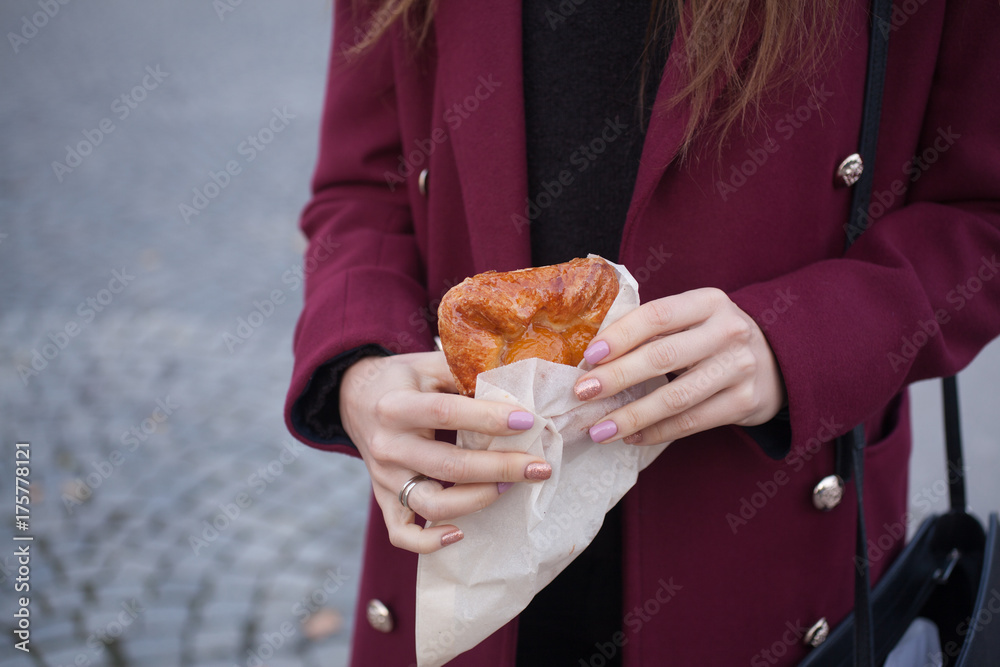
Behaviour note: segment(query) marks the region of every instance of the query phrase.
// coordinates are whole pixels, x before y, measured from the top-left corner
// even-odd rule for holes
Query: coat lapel
[[[441,102],[446,110],[457,104],[477,108],[466,113],[451,133],[476,270],[510,270],[530,265],[530,233],[527,225],[518,224],[516,216],[524,216],[528,192],[523,87],[521,2],[479,0],[475,2],[451,4],[435,18],[439,68],[437,78]],[[643,149],[635,186],[626,222],[625,235],[644,211],[665,170],[677,156],[691,110],[685,102],[671,107],[668,102],[683,84],[684,38],[675,36],[658,90]],[[719,77],[713,99],[723,90],[727,79]],[[748,43],[740,51],[739,62],[751,51]],[[475,101],[477,91],[488,98]]]
[[[686,70],[685,64],[686,44],[683,35],[677,32],[671,44],[670,52],[657,92],[648,130],[645,138],[634,190],[626,220],[623,239],[628,237],[630,229],[643,214],[657,185],[663,177],[668,166],[677,158],[683,138],[684,131],[691,116],[692,110],[686,100],[671,107],[670,100],[684,86]],[[737,68],[747,58],[754,44],[749,40],[744,40],[738,49],[736,58]],[[719,76],[711,95],[713,104],[728,82],[728,76]]]
[[[477,272],[493,269],[503,271],[530,266],[530,233],[527,226],[518,225],[513,216],[523,215],[527,196],[526,138],[523,95],[521,2],[476,0],[450,4],[434,18],[438,52],[438,81],[440,100],[445,109],[464,104],[465,116],[451,116],[451,135]]]

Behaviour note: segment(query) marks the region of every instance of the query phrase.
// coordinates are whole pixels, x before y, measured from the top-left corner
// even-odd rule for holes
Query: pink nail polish
[[[639,431],[623,438],[623,442],[627,444],[636,444],[642,441],[643,435],[641,431]]]
[[[602,387],[600,381],[596,378],[590,378],[578,383],[574,388],[574,392],[578,399],[582,401],[588,400],[593,398],[600,394]]]
[[[600,341],[591,344],[584,353],[584,357],[587,362],[591,364],[596,364],[608,355],[610,351],[609,345],[604,341]]]
[[[619,431],[617,426],[612,420],[607,420],[592,427],[589,431],[590,436],[595,443],[603,442],[613,437]]]
[[[447,546],[456,543],[464,538],[464,534],[462,530],[457,529],[442,536],[440,541],[442,546]]]
[[[497,482],[497,489],[499,494],[503,494],[513,486],[513,482]]]
[[[534,415],[531,413],[523,411],[515,411],[510,413],[508,420],[508,428],[515,430],[528,430],[534,425]]]
[[[532,463],[527,465],[524,475],[527,480],[546,480],[550,478],[552,473],[551,465],[544,463]]]

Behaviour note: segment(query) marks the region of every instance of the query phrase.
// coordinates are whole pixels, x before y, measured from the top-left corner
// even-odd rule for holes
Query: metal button
[[[812,626],[807,630],[803,638],[803,642],[807,645],[816,648],[823,644],[829,636],[830,628],[829,624],[825,618],[821,618]]]
[[[420,173],[418,177],[418,189],[421,195],[427,197],[428,188],[428,184],[429,170],[425,168]]]
[[[383,633],[388,633],[392,631],[394,627],[394,621],[391,612],[384,603],[377,599],[373,599],[368,602],[366,613],[367,619],[372,628]]]
[[[831,510],[840,504],[843,498],[844,492],[844,481],[837,475],[830,475],[822,479],[814,488],[812,494],[812,500],[815,507],[820,510],[827,511]]]
[[[851,186],[859,180],[863,172],[863,162],[861,157],[858,153],[854,153],[843,160],[837,168],[836,173],[837,180],[840,185],[847,186]]]

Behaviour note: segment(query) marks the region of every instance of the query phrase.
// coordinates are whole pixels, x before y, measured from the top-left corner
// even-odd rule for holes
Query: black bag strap
[[[859,151],[863,165],[860,179],[853,185],[850,220],[846,230],[845,252],[864,231],[873,186],[874,170],[888,52],[888,42],[892,0],[873,0],[870,21],[870,37],[862,122],[859,140]],[[856,492],[857,514],[855,568],[855,612],[854,639],[856,667],[874,667],[874,638],[870,592],[870,570],[867,555],[867,541],[863,501],[863,451],[865,443],[863,423],[837,440],[837,461],[844,462],[850,460],[853,465],[846,469],[853,473]]]
[[[865,230],[871,219],[867,215],[873,185],[874,169],[888,52],[892,0],[872,0],[871,32],[862,125],[859,140],[863,169],[852,194],[850,221],[846,229],[846,251]],[[870,594],[870,569],[866,551],[867,543],[863,501],[863,450],[866,443],[863,424],[837,439],[837,464],[847,476],[853,474],[856,490],[857,510],[854,629],[855,667],[875,667],[874,640]],[[953,511],[964,511],[966,506],[965,476],[960,427],[960,418],[956,377],[942,379],[950,504]]]
[[[875,161],[887,64],[892,0],[873,0],[870,19],[871,25],[862,124],[859,140],[859,153],[862,159],[862,171],[859,179],[853,186],[850,222],[846,230],[845,250],[850,247],[871,223],[871,218],[867,215],[873,186]]]
[[[874,667],[874,638],[870,582],[870,570],[867,558],[867,539],[863,503],[863,453],[865,442],[864,425],[859,425],[845,436],[851,449],[858,510],[857,515],[855,562],[856,566],[854,592],[855,596],[854,631],[855,665],[859,667],[865,666]]]
[[[942,379],[942,389],[944,408],[944,418],[947,458],[947,473],[950,501],[950,507],[953,512],[964,512],[967,506],[966,501],[965,471],[960,423],[960,413],[957,380],[955,376]]]

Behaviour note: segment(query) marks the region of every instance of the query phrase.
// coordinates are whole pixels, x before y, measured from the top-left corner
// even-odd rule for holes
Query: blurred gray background
[[[31,442],[31,576],[31,655],[13,650],[9,631],[15,604],[13,518],[5,518],[0,529],[0,665],[38,665],[345,665],[368,495],[367,476],[359,462],[293,445],[280,415],[291,366],[291,334],[301,303],[301,236],[296,227],[315,160],[330,30],[330,6],[324,0],[172,2],[7,0],[0,9],[1,142],[0,157],[0,428],[2,507],[13,505],[13,443]],[[999,343],[992,344],[961,377],[973,510],[1000,508]],[[924,382],[915,389],[917,441],[911,490],[916,517],[946,506],[937,384]],[[221,176],[231,161],[238,176]]]

